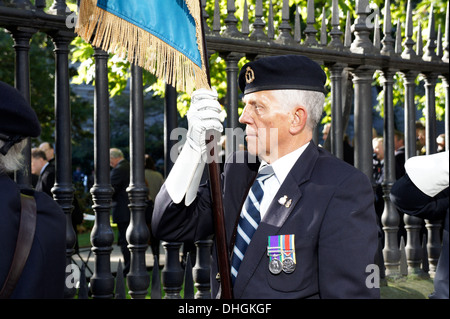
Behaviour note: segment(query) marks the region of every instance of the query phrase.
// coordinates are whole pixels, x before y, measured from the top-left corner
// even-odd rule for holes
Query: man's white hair
[[[285,90],[274,90],[273,92],[280,105],[286,109],[286,110],[290,110],[296,106],[300,105],[306,108],[307,112],[307,125],[312,131],[316,127],[322,117],[323,110],[325,99],[324,93],[316,91],[300,90],[287,89]]]
[[[120,149],[116,148],[111,148],[110,151],[110,158],[122,158],[124,157],[123,153]]]
[[[20,142],[13,145],[8,151],[6,155],[0,154],[0,173],[9,173],[18,170],[22,168],[24,164],[24,158],[22,152],[27,142],[27,139],[25,139]],[[0,149],[4,145],[4,141],[0,140]]]

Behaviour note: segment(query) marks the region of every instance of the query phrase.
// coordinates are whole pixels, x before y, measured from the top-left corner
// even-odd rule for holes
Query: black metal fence
[[[404,39],[401,35],[402,25],[395,24],[395,38],[389,9],[382,18],[376,15],[374,23],[367,23],[374,17],[369,8],[369,1],[357,1],[355,20],[346,12],[346,27],[341,29],[338,1],[332,0],[332,18],[329,26],[323,14],[320,30],[315,28],[318,17],[314,16],[314,1],[308,1],[305,30],[301,31],[299,10],[291,20],[288,0],[282,0],[282,22],[275,28],[272,0],[268,12],[263,12],[263,0],[256,0],[254,13],[244,8],[244,18],[238,31],[235,2],[229,0],[223,26],[220,21],[219,0],[215,1],[214,15],[210,16],[205,12],[206,0],[202,0],[203,12],[206,23],[206,40],[209,54],[218,53],[225,60],[227,79],[226,107],[228,128],[238,128],[238,90],[237,86],[238,62],[243,57],[250,59],[271,55],[300,54],[308,56],[329,70],[331,85],[331,153],[343,159],[344,128],[347,124],[349,107],[354,106],[354,165],[368,176],[372,177],[372,111],[371,88],[375,72],[380,72],[384,99],[384,141],[385,153],[383,187],[385,204],[381,220],[384,233],[383,251],[380,255],[381,276],[394,277],[406,274],[424,275],[435,270],[441,247],[440,222],[426,220],[427,236],[422,244],[420,239],[421,219],[405,216],[404,221],[407,233],[406,246],[397,239],[400,218],[388,195],[395,180],[393,88],[396,74],[400,74],[404,84],[404,124],[406,159],[416,155],[415,100],[416,79],[420,75],[425,80],[426,110],[426,154],[436,153],[436,85],[440,80],[445,90],[445,144],[448,151],[449,139],[449,55],[448,8],[443,42],[441,25],[436,32],[433,8],[430,8],[428,28],[424,46],[421,27],[414,38],[412,9],[408,4]],[[50,10],[44,12],[45,0],[36,0],[33,5],[29,0],[0,0],[0,26],[9,32],[14,41],[16,86],[30,101],[29,45],[31,37],[37,32],[44,32],[51,37],[55,47],[55,118],[56,181],[53,190],[54,198],[63,208],[67,216],[67,262],[70,263],[76,238],[71,225],[71,216],[73,194],[71,152],[71,110],[69,98],[68,56],[70,43],[76,36],[66,23],[67,17],[70,13],[64,0],[54,0]],[[110,223],[111,196],[113,192],[109,178],[109,99],[107,69],[108,54],[95,47],[94,142],[95,180],[91,191],[95,221],[91,239],[95,269],[90,281],[90,290],[93,298],[112,298],[115,294],[110,258],[114,236]],[[150,280],[145,261],[148,237],[144,214],[147,189],[144,178],[144,138],[142,69],[131,66],[130,121],[130,162],[131,166],[129,192],[131,216],[129,231],[129,248],[131,252],[131,269],[126,279],[131,298],[144,298],[148,293]],[[166,298],[179,298],[185,274],[185,298],[194,298],[192,278],[197,290],[195,298],[209,298],[209,273],[211,240],[196,242],[196,250],[181,265],[180,256],[181,243],[163,243],[166,253],[162,273],[162,287]],[[167,86],[165,103],[165,153],[169,154],[174,142],[170,140],[170,133],[176,126],[176,91]],[[160,298],[159,262],[155,261],[152,279],[152,298]],[[18,184],[31,185],[30,168],[16,174]],[[77,293],[76,288],[66,288],[66,298],[73,298]],[[172,164],[167,156],[165,163],[167,172]],[[249,23],[248,15],[254,15],[253,23]],[[25,155],[30,159],[30,144]],[[385,7],[390,8],[390,1],[386,0]],[[406,258],[407,268],[400,262]],[[125,295],[116,291],[116,297]],[[379,21],[383,21],[382,33]]]

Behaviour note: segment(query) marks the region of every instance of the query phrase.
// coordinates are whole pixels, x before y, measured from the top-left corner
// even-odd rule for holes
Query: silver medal
[[[282,266],[282,270],[286,273],[288,274],[293,272],[295,270],[296,266],[295,262],[294,261],[291,257],[286,257],[283,261]]]
[[[283,267],[281,261],[278,259],[274,258],[270,261],[269,265],[269,269],[272,274],[276,275],[282,272]]]

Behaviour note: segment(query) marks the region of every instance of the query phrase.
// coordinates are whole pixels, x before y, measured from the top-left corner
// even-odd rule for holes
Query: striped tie
[[[265,166],[260,170],[256,179],[249,192],[242,209],[237,229],[236,237],[231,264],[231,277],[233,286],[237,276],[238,270],[243,259],[247,248],[253,235],[257,228],[261,220],[260,213],[260,204],[264,194],[263,187],[263,183],[274,174],[273,168],[270,166]]]

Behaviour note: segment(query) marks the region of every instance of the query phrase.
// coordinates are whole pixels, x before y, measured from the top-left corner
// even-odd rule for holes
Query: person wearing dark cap
[[[64,298],[66,255],[65,232],[66,218],[60,206],[47,194],[29,189],[22,189],[7,175],[22,168],[23,162],[22,152],[27,142],[26,137],[36,137],[40,135],[41,129],[36,114],[19,91],[4,82],[0,82],[0,225],[0,297],[5,298],[29,299],[40,298]],[[35,216],[34,237],[30,237],[32,241],[30,250],[22,271],[18,276],[18,280],[10,280],[14,277],[11,266],[18,241],[19,227],[22,223],[23,210],[21,200],[23,196],[34,199],[36,209],[31,210]]]
[[[312,139],[314,129],[322,116],[326,76],[321,67],[309,58],[297,54],[261,58],[243,65],[239,75],[239,86],[244,95],[245,106],[239,121],[246,126],[247,151],[234,152],[227,159],[221,176],[225,227],[231,267],[231,278],[234,298],[292,299],[305,298],[379,298],[379,273],[375,263],[378,241],[378,231],[370,181],[363,173],[316,145]],[[182,152],[192,153],[192,149],[201,149],[205,129],[220,127],[219,110],[214,91],[193,93],[190,111],[195,123],[189,122],[187,144],[180,154],[155,201],[152,230],[155,236],[163,240],[189,242],[207,238],[214,233],[211,197],[208,184],[199,186],[194,178],[182,178],[182,171],[195,177],[196,173],[186,169],[194,156],[185,156]],[[212,277],[212,298],[220,297],[220,281],[215,279],[219,265],[213,248]]]

